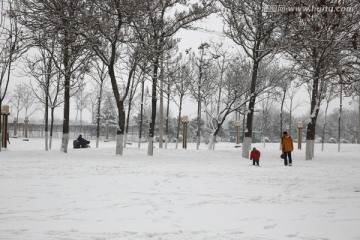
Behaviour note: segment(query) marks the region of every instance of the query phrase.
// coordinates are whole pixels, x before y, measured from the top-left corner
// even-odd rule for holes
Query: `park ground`
[[[195,150],[195,143],[189,143],[188,149],[175,149],[175,144],[169,144],[167,149],[159,149],[156,143],[153,157],[147,156],[147,144],[142,144],[141,149],[137,149],[137,144],[127,145],[123,156],[115,156],[115,142],[100,142],[99,149],[92,143],[90,149],[69,149],[68,153],[60,152],[60,139],[55,139],[52,150],[45,152],[43,139],[31,139],[27,142],[20,139],[12,139],[7,151],[0,151],[0,239],[35,240],[138,240],[142,239],[161,240],[279,240],[284,239],[321,240],[360,240],[360,144],[343,144],[339,153],[337,144],[326,144],[323,152],[320,144],[315,144],[315,159],[305,161],[304,145],[302,150],[295,149],[293,153],[293,167],[286,166],[280,161],[279,143],[252,144],[262,152],[260,167],[253,166],[251,161],[241,157],[241,148],[235,148],[233,143],[218,143],[214,151],[207,150],[203,143],[200,150]]]

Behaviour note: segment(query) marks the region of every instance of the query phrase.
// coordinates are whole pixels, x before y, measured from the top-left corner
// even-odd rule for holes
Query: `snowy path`
[[[43,142],[39,139],[33,139],[25,143],[18,139],[14,139],[6,152],[0,152],[0,239],[36,240],[45,239],[103,240],[122,239],[135,240],[141,239],[172,240],[176,239],[213,240],[224,239],[228,240],[251,239],[255,240],[288,239],[360,239],[360,146],[351,144],[342,145],[342,152],[338,153],[336,145],[326,145],[327,152],[316,151],[316,160],[310,161],[303,160],[303,151],[294,150],[294,167],[284,167],[279,158],[278,144],[267,144],[265,150],[260,143],[256,145],[262,152],[261,167],[251,166],[252,162],[241,157],[241,150],[233,148],[233,144],[227,143],[218,144],[216,151],[172,149],[164,150],[155,148],[154,157],[146,157],[146,150],[128,146],[123,157],[114,156],[114,143],[101,143],[101,148],[73,150],[66,154],[60,152],[57,141],[53,150],[46,152],[41,149]]]

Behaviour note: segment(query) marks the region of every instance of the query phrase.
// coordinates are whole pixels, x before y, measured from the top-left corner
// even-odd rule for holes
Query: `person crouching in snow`
[[[258,150],[254,147],[252,151],[251,152],[250,156],[250,160],[253,160],[253,165],[255,165],[259,166],[260,155],[261,155],[260,151]]]
[[[81,149],[82,148],[88,148],[89,146],[88,144],[91,142],[83,138],[81,134],[80,134],[77,139],[79,141]]]

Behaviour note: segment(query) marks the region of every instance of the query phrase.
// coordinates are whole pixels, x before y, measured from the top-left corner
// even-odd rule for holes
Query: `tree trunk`
[[[0,151],[1,153],[2,145],[3,134],[2,129],[2,116],[0,113]],[[1,114],[2,100],[2,81],[0,78],[0,112]]]
[[[64,94],[64,104],[63,117],[63,133],[61,146],[61,150],[65,153],[67,153],[68,144],[69,138],[69,128],[70,108],[70,84],[71,76],[69,62],[70,57],[69,52],[69,44],[65,44],[64,51],[63,61],[65,72]],[[66,33],[65,35],[65,39],[67,37]]]
[[[305,159],[308,160],[312,160],[313,156],[314,144],[316,123],[319,110],[320,101],[319,100],[318,92],[319,78],[319,74],[317,70],[315,73],[312,89],[311,110],[310,121],[307,126],[306,143],[306,152],[305,150],[306,155]]]
[[[132,98],[130,98],[129,101],[128,109],[126,119],[126,127],[124,141],[124,148],[126,148],[127,136],[128,136],[129,126],[130,116],[131,110]]]
[[[159,79],[160,83],[160,94],[159,113],[159,148],[163,148],[163,142],[164,136],[163,137],[164,114],[164,92],[163,88],[164,82],[164,72],[163,61],[163,57],[161,57],[161,59],[160,75]]]
[[[51,113],[50,128],[50,136],[49,145],[49,149],[52,149],[52,141],[53,133],[54,117],[54,107],[52,107],[51,109]]]
[[[138,148],[142,147],[141,146],[142,131],[143,121],[143,113],[144,97],[144,84],[145,80],[143,77],[142,81],[141,90],[141,98],[140,115],[139,132],[139,137]]]
[[[342,78],[340,74],[340,105],[339,110],[338,127],[338,152],[340,152],[341,138],[341,125],[342,109],[342,90],[343,92],[342,85]]]
[[[177,131],[176,140],[177,138],[176,145],[176,149],[178,149],[178,145],[180,132],[181,120],[182,107],[183,101],[183,96],[185,96],[181,93],[180,92],[179,106],[178,121],[177,127]]]
[[[196,134],[197,138],[197,143],[196,147],[198,151],[199,149],[200,144],[201,128],[201,88],[202,72],[201,65],[200,67],[198,83],[198,93],[197,100],[198,104],[197,121],[197,130]]]
[[[244,142],[242,149],[242,156],[245,158],[249,158],[249,154],[251,146],[252,138],[252,128],[254,109],[256,97],[256,86],[258,67],[258,62],[254,62],[252,76],[251,87],[250,91],[251,95],[250,94],[249,108],[247,114],[246,128]]]
[[[120,99],[120,95],[119,93],[115,75],[114,66],[114,64],[109,64],[108,68],[108,72],[110,77],[113,93],[116,101],[116,104],[118,112],[118,127],[116,133],[116,155],[122,155],[123,153],[123,137],[125,130],[125,115],[124,102]]]
[[[48,64],[48,66],[46,76],[46,83],[45,88],[46,86],[45,98],[46,96],[45,103],[45,150],[48,151],[49,147],[48,141],[49,129],[49,121],[48,117],[49,113],[49,94],[50,82],[51,66],[51,57]]]
[[[280,116],[280,130],[279,134],[280,144],[280,150],[282,150],[282,141],[283,125],[283,108],[285,100],[286,94],[286,89],[284,89],[283,95],[281,103]]]
[[[165,149],[167,149],[168,140],[169,124],[169,115],[170,109],[169,111],[170,105],[170,83],[168,83],[167,88],[168,86],[167,91],[167,107],[166,114],[165,131]]]
[[[358,134],[357,139],[357,143],[360,144],[360,93],[359,91],[358,100],[358,111],[359,115],[358,122],[357,132]]]
[[[321,151],[325,150],[324,149],[324,144],[325,132],[327,124],[327,113],[329,104],[328,100],[327,102],[324,115],[324,122],[322,130],[322,140],[321,138],[322,147]]]
[[[212,134],[208,145],[208,149],[211,150],[215,150],[216,136],[214,133],[213,136]]]
[[[50,85],[47,85],[46,95],[45,106],[45,115],[44,113],[45,121],[45,149],[47,152],[49,148],[47,147],[49,146],[48,143],[48,134],[49,136],[48,127],[48,108],[49,110],[48,101],[48,97],[49,99],[48,92],[48,86]]]
[[[97,115],[96,126],[97,124],[96,131],[96,148],[100,147],[99,146],[100,130],[100,120],[101,104],[102,97],[103,85],[103,79],[101,79],[99,94],[98,104],[97,111]]]
[[[157,81],[158,75],[157,77],[158,71],[159,57],[157,57],[153,65],[153,69],[152,88],[152,98],[151,107],[152,105],[151,114],[151,119],[149,133],[149,137],[148,154],[149,156],[153,156],[153,144],[155,129],[156,114],[157,100]]]
[[[130,93],[128,104],[128,109],[126,119],[126,127],[124,141],[124,148],[126,148],[126,145],[127,139],[129,128],[129,124],[131,112],[132,100],[133,100],[134,92],[135,75],[134,73],[133,78],[133,80],[131,84]]]
[[[124,102],[120,100],[119,105],[121,105],[117,108],[119,108],[119,121],[118,125],[119,129],[117,130],[116,143],[116,155],[123,155],[123,146],[125,127],[125,115]]]

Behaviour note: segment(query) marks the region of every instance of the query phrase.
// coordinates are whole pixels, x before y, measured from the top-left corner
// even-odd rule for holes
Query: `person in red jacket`
[[[261,155],[260,151],[258,150],[254,147],[252,151],[251,152],[250,156],[250,160],[253,160],[253,165],[255,165],[259,166],[260,155]]]

